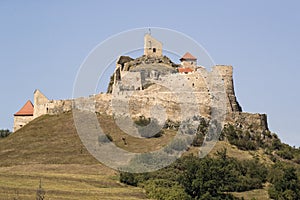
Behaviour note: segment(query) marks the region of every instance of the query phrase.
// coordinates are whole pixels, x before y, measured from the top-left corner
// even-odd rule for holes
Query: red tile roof
[[[193,56],[193,55],[188,52],[186,53],[181,57],[183,58],[180,58],[180,61],[185,60],[197,60],[197,58]]]
[[[179,73],[187,73],[195,71],[194,70],[190,68],[178,68]]]
[[[16,116],[33,116],[34,111],[34,107],[31,101],[29,99],[25,104],[18,112],[13,115]]]

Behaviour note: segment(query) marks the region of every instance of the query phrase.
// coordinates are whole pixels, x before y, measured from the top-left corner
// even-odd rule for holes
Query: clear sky
[[[84,59],[95,46],[107,38],[122,31],[134,28],[147,27],[160,27],[172,29],[182,32],[193,38],[205,48],[217,64],[228,64],[234,66],[234,78],[236,95],[245,112],[264,113],[268,114],[269,127],[272,132],[276,132],[283,141],[292,145],[300,146],[300,88],[300,1],[252,0],[200,1],[132,1],[91,1],[62,0],[46,1],[28,1],[0,0],[0,65],[1,73],[0,83],[1,101],[0,108],[0,129],[5,128],[12,129],[13,121],[13,114],[18,111],[28,99],[33,100],[33,93],[35,89],[39,89],[50,99],[64,99],[72,97],[73,84],[78,70]]]

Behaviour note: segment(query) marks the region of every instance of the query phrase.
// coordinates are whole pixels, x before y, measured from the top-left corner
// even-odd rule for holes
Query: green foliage
[[[162,200],[188,200],[192,198],[186,193],[185,192],[183,187],[177,182],[164,179],[156,179],[154,180],[149,180],[144,183],[144,188],[149,198],[152,198]]]
[[[284,200],[286,199],[291,200],[295,200],[299,199],[300,195],[300,181],[296,173],[296,169],[295,168],[290,166],[286,166],[280,163],[274,165],[270,171],[268,179],[272,184],[269,189],[268,191],[270,198],[277,200]]]
[[[217,158],[206,157],[201,159],[193,156],[186,156],[179,159],[174,163],[168,167],[151,173],[135,174],[121,173],[120,181],[132,185],[143,185],[150,198],[163,199],[235,199],[229,192],[240,191],[244,191],[261,188],[267,179],[267,168],[257,160],[239,161],[233,158],[229,158],[227,155],[226,149],[223,150],[216,153]]]
[[[277,155],[284,159],[290,160],[294,158],[292,151],[288,148],[284,148],[283,150],[280,150],[276,152]]]
[[[137,180],[135,177],[135,175],[131,173],[125,172],[121,172],[120,175],[120,182],[124,183],[128,185],[137,186],[138,181]]]
[[[244,131],[241,129],[236,128],[232,125],[228,125],[224,127],[221,135],[227,138],[230,143],[237,146],[239,149],[244,150],[257,150],[258,146],[259,148],[260,138],[258,137],[252,136],[248,131]]]
[[[228,158],[225,150],[218,153],[218,159],[207,158],[200,160],[194,159],[188,161],[185,172],[182,176],[180,180],[181,184],[185,187],[188,194],[197,199],[201,197],[208,192],[212,197],[218,197],[226,192],[240,191],[244,191],[259,188],[261,188],[263,183],[266,181],[266,174],[267,169],[261,164],[257,161],[238,161],[232,158]]]
[[[1,129],[0,132],[0,138],[3,138],[8,136],[12,133],[7,129]]]

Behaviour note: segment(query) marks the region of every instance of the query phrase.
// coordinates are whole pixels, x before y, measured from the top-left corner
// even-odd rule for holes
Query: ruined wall
[[[140,72],[126,72],[127,74],[120,75],[126,85],[135,87],[133,90],[116,90],[109,94],[102,94],[92,95],[89,97],[81,98],[74,100],[48,100],[40,91],[36,90],[34,94],[34,116],[30,119],[25,117],[16,118],[15,126],[19,126],[26,121],[33,119],[44,114],[57,114],[72,110],[74,101],[76,102],[75,109],[81,109],[104,114],[113,115],[117,109],[119,114],[128,115],[134,118],[141,116],[152,117],[152,108],[157,105],[161,105],[165,111],[167,118],[173,121],[178,121],[182,120],[182,105],[188,105],[190,111],[194,113],[199,113],[201,116],[209,119],[211,114],[211,95],[208,86],[209,82],[213,81],[207,72],[204,68],[198,67],[197,71],[188,74],[172,73],[168,75],[148,77],[148,79],[152,79],[155,84],[149,85],[146,89],[138,90],[141,86],[141,76]],[[212,68],[213,71],[217,71],[221,76],[224,83],[226,94],[226,105],[227,113],[226,122],[234,124],[238,123],[244,126],[259,130],[268,130],[266,115],[258,114],[242,113],[238,102],[235,96],[233,83],[232,70],[231,66],[218,65]],[[180,88],[182,93],[179,97],[171,88]],[[183,98],[185,93],[192,93],[192,96],[187,95],[188,98]],[[112,109],[112,103],[114,107]]]
[[[14,132],[21,128],[34,119],[33,116],[14,116],[14,123],[13,132]]]
[[[161,57],[162,55],[162,43],[157,40],[150,35],[151,34],[146,34],[144,38],[144,55],[151,57]]]
[[[217,65],[212,68],[218,70],[221,76],[223,76],[224,82],[225,87],[227,96],[227,102],[229,111],[234,112],[241,112],[242,110],[242,109],[237,100],[236,97],[234,89],[233,78],[233,67],[231,66],[221,65]]]
[[[153,64],[147,67],[148,70],[152,68],[152,71],[157,73],[157,76],[146,76],[144,77],[147,83],[154,83],[160,85],[169,85],[169,89],[181,88],[187,90],[181,92],[188,92],[193,93],[193,99],[189,100],[191,105],[199,110],[202,116],[209,118],[211,111],[211,99],[212,97],[209,90],[209,86],[215,79],[203,68],[199,67],[198,70],[187,74],[177,73],[165,73],[161,70],[155,70],[157,65]],[[127,90],[115,90],[125,102],[132,102],[130,104],[132,112],[135,115],[139,113],[148,116],[149,109],[154,105],[151,101],[161,104],[169,110],[170,116],[168,117],[175,118],[170,115],[178,116],[178,105],[175,105],[176,101],[175,97],[171,95],[172,91],[161,91],[161,89],[150,87],[151,88],[140,91],[128,92],[124,92]],[[226,100],[227,112],[240,112],[241,108],[235,96],[232,75],[232,66],[216,66],[211,69],[218,74],[218,79],[224,82],[224,87],[226,94]],[[121,73],[127,73],[121,77],[129,77],[132,82],[136,80],[135,76],[137,72],[123,72]],[[135,69],[141,69],[141,74],[145,72],[142,64],[141,66]],[[119,85],[126,84],[125,80],[119,81]],[[165,67],[159,66],[162,70]],[[130,85],[136,85],[131,82]],[[137,79],[139,84],[140,84],[139,79]]]
[[[138,90],[142,89],[142,82],[141,73],[139,72],[131,72],[123,71],[121,74],[121,76],[122,84],[118,86],[123,88],[120,89],[122,90]]]
[[[34,112],[33,119],[46,114],[59,114],[64,112],[69,111],[72,109],[72,100],[50,100],[42,93],[38,90],[37,89],[34,93]]]
[[[268,127],[267,119],[267,115],[265,114],[254,113],[238,112],[231,112],[233,113],[228,113],[226,120],[229,123],[237,127],[242,128],[251,132],[261,132],[269,130]]]

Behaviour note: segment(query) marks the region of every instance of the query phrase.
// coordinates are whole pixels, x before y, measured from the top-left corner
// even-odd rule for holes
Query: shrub
[[[286,199],[298,199],[300,195],[300,182],[298,178],[296,173],[296,169],[293,167],[288,167],[281,165],[275,165],[270,172],[273,177],[272,179],[268,178],[273,185],[270,186],[268,191],[270,198],[277,200]],[[271,173],[273,173],[276,171],[277,173],[276,177],[273,175]]]
[[[3,129],[1,130],[0,131],[0,138],[3,138],[8,136],[12,133],[7,129]]]
[[[231,125],[228,125],[224,127],[222,131],[222,135],[227,138],[230,143],[238,147],[239,149],[244,150],[257,150],[261,141],[260,142],[260,138],[256,137],[253,138],[249,132],[247,131],[242,131],[241,129],[235,128],[235,127]]]
[[[136,179],[134,175],[134,174],[126,172],[121,172],[120,175],[120,182],[124,183],[128,185],[137,186],[138,181]]]
[[[189,195],[185,193],[184,188],[176,182],[167,180],[165,179],[156,179],[154,180],[149,180],[145,182],[144,187],[149,198],[157,199],[162,200],[188,200],[192,198]]]
[[[149,118],[144,117],[146,116],[139,116],[139,118],[138,119],[134,121],[136,125],[141,126],[147,126],[149,123],[150,125],[151,119]]]

